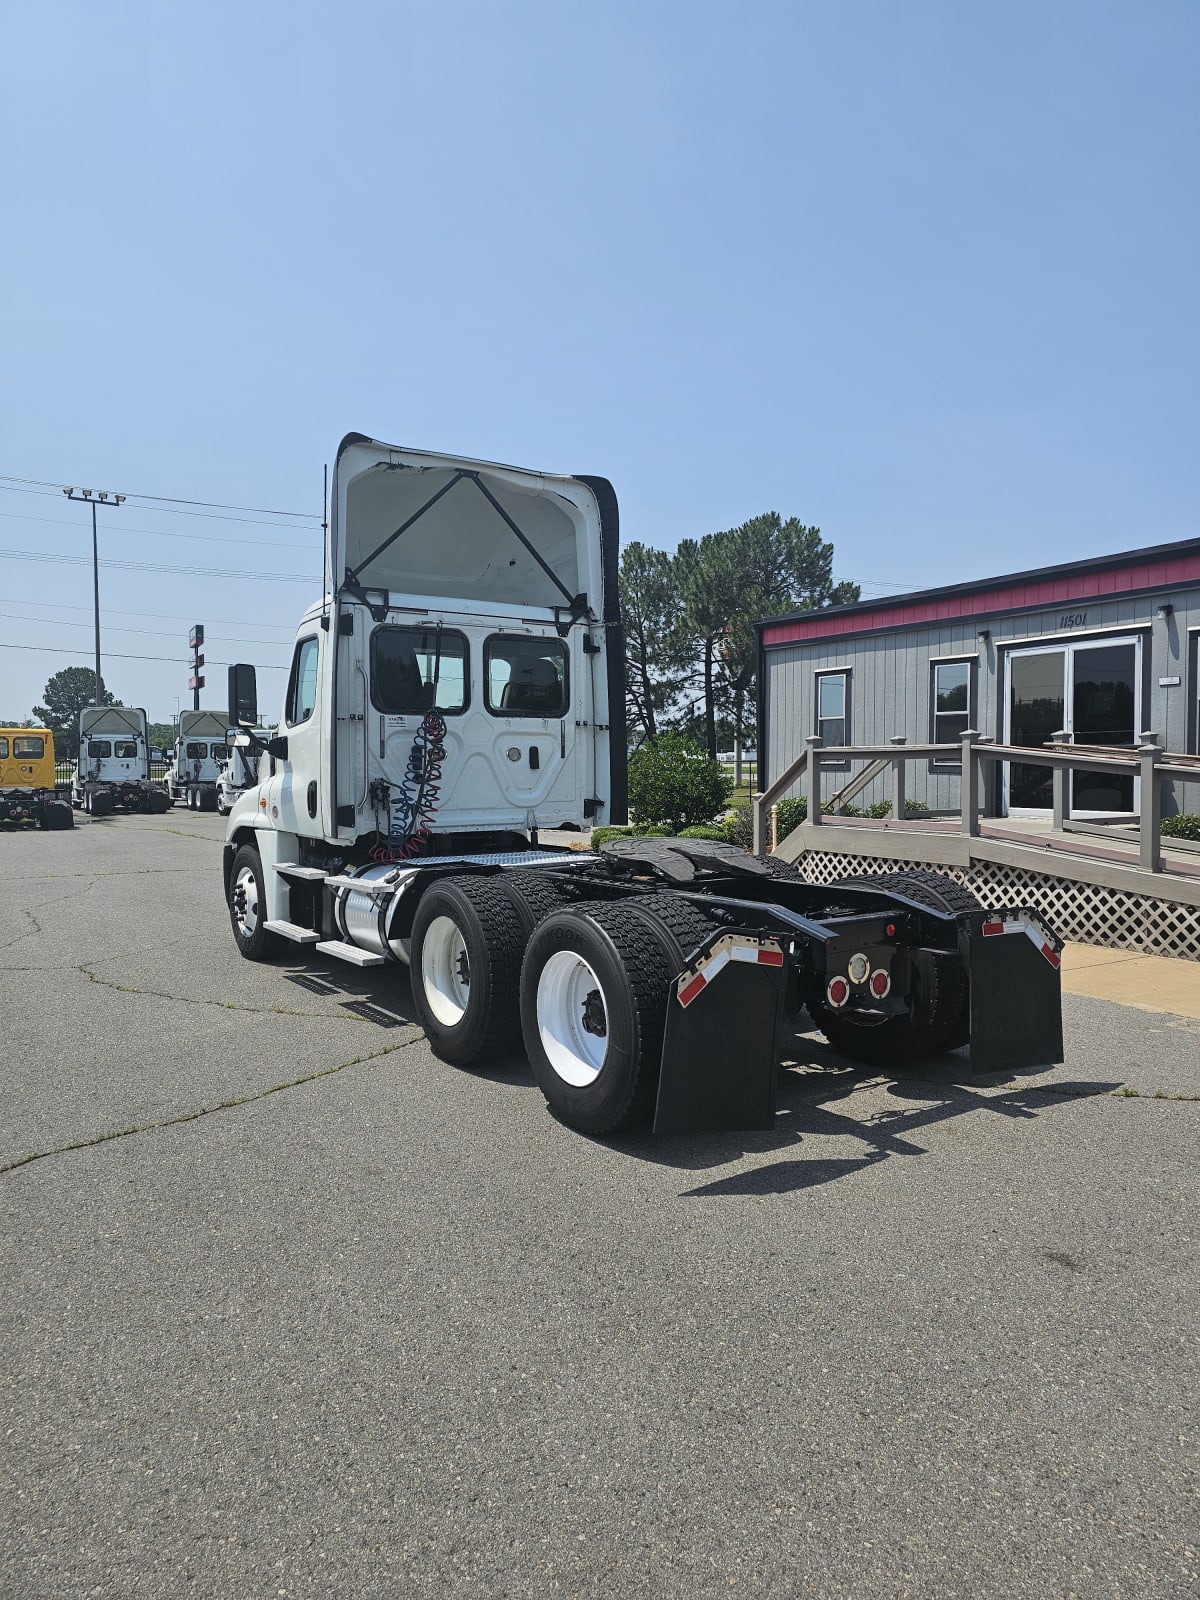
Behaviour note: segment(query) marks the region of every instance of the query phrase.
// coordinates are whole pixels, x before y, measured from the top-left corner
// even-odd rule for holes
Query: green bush
[[[878,820],[889,818],[892,814],[892,803],[889,799],[871,804],[861,812],[856,812],[853,808],[847,807],[847,813],[861,815]],[[905,809],[906,817],[928,812],[929,808],[925,803],[913,800],[906,800]]]
[[[776,824],[777,840],[781,841],[807,818],[807,798],[802,796],[794,796],[779,801],[776,808]]]
[[[689,739],[677,732],[660,735],[655,744],[644,744],[630,756],[628,782],[631,809],[638,818],[659,823],[671,823],[672,831],[690,824],[706,824],[725,807],[733,789],[732,779],[717,761],[711,760]]]
[[[1187,840],[1200,841],[1200,815],[1184,813],[1162,819],[1160,832],[1165,836]]]
[[[722,825],[723,835],[726,842],[750,851],[753,847],[753,812],[751,807],[737,807],[727,814]]]
[[[693,825],[680,830],[679,837],[689,839],[708,840],[726,842],[726,837],[722,827],[710,825]]]

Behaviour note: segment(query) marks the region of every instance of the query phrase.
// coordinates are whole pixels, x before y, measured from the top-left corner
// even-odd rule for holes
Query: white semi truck
[[[183,799],[189,809],[207,811],[218,809],[217,794],[222,767],[228,764],[230,753],[226,740],[227,720],[223,714],[211,711],[191,709],[180,711],[177,737],[171,749],[163,786],[172,804]]]
[[[257,783],[260,757],[260,750],[271,736],[268,729],[260,727],[249,731],[257,746],[235,746],[228,750],[228,758],[221,767],[216,786],[216,809],[221,816],[227,816],[238,796]]]
[[[919,871],[813,887],[791,866],[716,843],[668,838],[616,840],[593,852],[543,846],[539,833],[625,820],[624,656],[617,593],[617,502],[605,479],[545,474],[394,446],[352,433],[338,448],[325,557],[325,593],[300,620],[277,734],[261,738],[253,667],[230,669],[230,748],[260,751],[259,780],[233,803],[222,866],[233,935],[243,957],[257,961],[308,951],[362,968],[408,965],[415,1010],[438,1056],[468,1067],[523,1051],[552,1109],[568,1125],[600,1135],[652,1118],[656,1130],[769,1127],[774,1119],[780,1036],[802,1009],[849,1056],[887,1067],[969,1042],[977,1070],[1050,1063],[1062,1057],[1058,943],[1026,910],[984,912],[969,891],[935,874]]]
[[[118,810],[163,813],[171,804],[160,786],[150,782],[147,718],[144,709],[119,706],[90,706],[81,710],[79,754],[72,786],[72,806],[94,816],[106,816]]]

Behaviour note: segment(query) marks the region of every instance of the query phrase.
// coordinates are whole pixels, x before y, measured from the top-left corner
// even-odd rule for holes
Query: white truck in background
[[[222,768],[228,763],[230,752],[226,742],[227,724],[224,714],[201,709],[181,710],[176,740],[170,750],[163,786],[171,804],[183,799],[190,810],[207,811],[218,810],[218,785]]]
[[[1026,911],[987,911],[958,883],[921,870],[812,886],[790,865],[708,840],[617,838],[595,852],[540,845],[538,832],[625,821],[624,651],[618,603],[617,502],[606,479],[554,475],[396,447],[352,433],[337,450],[325,554],[325,591],[300,620],[277,734],[260,737],[254,667],[231,667],[229,748],[259,752],[258,780],[235,801],[228,820],[222,871],[233,936],[242,957],[257,962],[308,952],[359,968],[408,966],[414,1007],[436,1055],[459,1066],[479,1066],[523,1050],[552,1110],[564,1123],[596,1136],[652,1119],[657,1131],[773,1126],[781,1041],[803,1008],[839,1050],[883,1068],[970,1042],[974,1070],[1013,1069],[1062,1059],[1058,942]]]
[[[171,804],[161,787],[150,780],[147,718],[144,709],[120,706],[89,706],[81,710],[79,753],[72,785],[71,804],[92,816],[107,816],[118,810],[162,814]]]
[[[252,746],[229,748],[222,744],[228,758],[221,767],[216,783],[216,809],[220,815],[226,816],[239,796],[258,782],[260,751]],[[257,727],[248,731],[261,747],[272,735],[267,728]]]

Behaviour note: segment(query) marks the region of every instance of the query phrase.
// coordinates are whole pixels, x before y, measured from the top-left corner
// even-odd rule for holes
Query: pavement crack
[[[0,945],[0,950],[6,950],[43,932],[42,925],[33,911],[22,907],[17,907],[17,914],[27,919],[32,926],[25,931],[6,941]]]
[[[304,1010],[279,1006],[258,1006],[201,996],[187,996],[123,983],[99,975],[84,963],[74,969],[94,984],[120,993],[167,1000],[192,1006],[211,1006],[230,1011],[269,1016],[284,1016],[329,1021],[361,1021],[361,1018],[320,1011]]]
[[[408,1038],[392,1045],[248,1094],[157,1121],[125,1127],[28,1154],[0,1166],[0,1176],[52,1156],[89,1148],[129,1137],[185,1124],[260,1101],[276,1094],[336,1075],[352,1067],[376,1061],[405,1049],[423,1037],[419,1029]]]

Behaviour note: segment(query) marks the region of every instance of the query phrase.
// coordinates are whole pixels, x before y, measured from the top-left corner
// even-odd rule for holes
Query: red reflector
[[[773,966],[783,966],[783,955],[781,951],[772,949],[760,948],[757,957],[757,963]]]
[[[1050,945],[1044,943],[1041,947],[1041,952],[1050,964],[1057,970],[1060,966],[1060,958]]]
[[[1004,933],[1004,925],[1002,921],[1000,922],[983,923],[982,932],[984,936],[990,936],[999,935]]]
[[[698,974],[679,994],[680,1004],[686,1007],[708,983],[707,977],[703,974]]]
[[[896,924],[892,923],[888,923],[885,929],[885,933],[888,938],[895,937],[897,930]]]

